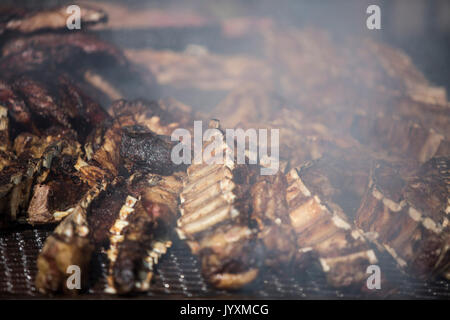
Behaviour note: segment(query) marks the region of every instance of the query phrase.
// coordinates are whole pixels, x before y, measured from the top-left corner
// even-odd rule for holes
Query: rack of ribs
[[[250,187],[256,176],[255,170],[246,164],[238,164],[233,155],[229,154],[230,147],[224,140],[220,141],[221,131],[217,131],[203,144],[203,150],[207,150],[208,146],[218,142],[220,152],[225,153],[225,158],[222,164],[217,164],[207,161],[215,155],[207,154],[200,163],[190,165],[187,170],[187,175],[180,197],[180,208],[181,216],[177,222],[177,232],[180,239],[186,240],[193,254],[198,255],[201,261],[203,274],[208,281],[217,288],[237,289],[251,282],[257,277],[261,246],[257,238],[256,230],[249,225],[251,204],[250,195]],[[218,121],[212,120],[210,124],[210,129],[220,130]]]
[[[448,169],[450,164],[448,157],[437,157],[429,160],[417,169],[408,162],[390,163],[380,161],[375,164],[371,175],[370,186],[365,195],[356,216],[356,225],[382,250],[386,250],[395,260],[398,266],[404,271],[422,278],[426,278],[435,275],[442,275],[449,278],[450,258],[449,248],[450,242],[449,222],[448,217],[449,211],[449,173]]]
[[[335,287],[347,286],[361,286],[366,277],[367,266],[377,263],[377,258],[375,253],[370,247],[361,232],[353,228],[346,215],[339,205],[332,200],[335,189],[330,182],[327,176],[315,167],[313,162],[307,162],[302,166],[290,170],[286,177],[288,185],[286,195],[289,211],[290,223],[295,233],[298,249],[296,259],[300,266],[308,265],[313,257],[318,259],[322,270],[326,275],[328,282]]]

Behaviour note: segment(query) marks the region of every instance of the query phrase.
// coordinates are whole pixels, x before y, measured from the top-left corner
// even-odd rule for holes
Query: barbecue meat
[[[154,270],[160,259],[171,245],[172,231],[176,221],[178,202],[178,195],[181,190],[183,173],[178,172],[171,176],[162,176],[155,174],[136,174],[130,178],[128,189],[129,194],[124,203],[116,220],[109,230],[109,241],[110,245],[107,253],[110,263],[108,277],[108,286],[105,292],[122,294],[137,291],[148,291]]]
[[[77,74],[80,69],[84,69],[88,66],[107,67],[111,68],[118,67],[128,68],[128,62],[122,54],[120,50],[114,46],[95,37],[94,35],[82,32],[71,32],[69,33],[40,33],[26,37],[22,36],[12,38],[6,41],[1,50],[0,66],[3,72],[2,76],[6,78],[11,78],[21,73],[33,71],[64,70],[73,74]]]
[[[44,293],[64,291],[65,292],[71,292],[66,285],[66,280],[68,277],[67,268],[72,265],[76,265],[80,268],[82,277],[82,285],[81,289],[85,288],[91,256],[93,251],[93,247],[88,238],[89,230],[86,213],[92,202],[96,198],[103,192],[107,185],[104,183],[90,189],[79,202],[71,213],[62,221],[51,235],[47,238],[37,261],[38,272],[36,278],[36,286],[40,292]]]
[[[308,160],[314,160],[326,155],[339,155],[346,152],[341,151],[360,147],[358,142],[349,133],[353,118],[352,114],[343,114],[332,111],[315,110],[312,114],[307,110],[299,110],[294,104],[283,97],[275,90],[269,86],[253,83],[249,83],[231,91],[224,100],[220,102],[210,114],[224,121],[228,127],[247,129],[271,129],[279,130],[280,163],[283,169],[287,167],[296,167]]]
[[[450,235],[448,223],[449,189],[448,169],[449,165],[448,157],[432,158],[417,170],[411,170],[407,162],[393,163],[379,162],[375,164],[371,178],[370,188],[365,195],[357,214],[356,223],[379,247],[386,250],[395,260],[400,268],[417,276],[423,278],[438,274],[448,277],[449,271],[449,243]]]
[[[2,48],[2,56],[5,57],[22,52],[35,49],[44,50],[46,54],[51,56],[53,60],[56,64],[61,64],[70,61],[75,62],[74,58],[78,55],[82,55],[86,56],[93,55],[98,55],[111,59],[119,65],[126,65],[126,60],[120,50],[114,46],[97,38],[97,37],[91,34],[82,32],[71,32],[69,33],[41,33],[25,37],[13,37],[10,41],[6,42]]]
[[[271,70],[263,61],[253,57],[239,56],[228,56],[212,54],[207,52],[193,53],[188,52],[158,51],[147,49],[143,50],[126,50],[125,53],[128,59],[133,62],[144,66],[154,75],[160,85],[169,86],[180,89],[183,88],[195,89],[205,91],[226,91],[237,87],[250,81],[254,81],[262,83],[266,83],[270,82]]]
[[[129,172],[133,172],[142,170],[167,175],[169,175],[176,170],[178,166],[174,164],[171,158],[171,151],[174,143],[170,141],[168,137],[157,135],[145,127],[136,125],[137,126],[128,126],[123,128],[120,149],[120,154],[125,162],[125,166]]]
[[[265,248],[265,264],[271,267],[276,267],[280,265],[287,265],[292,261],[296,251],[296,240],[294,232],[290,225],[290,221],[288,208],[286,200],[286,194],[287,182],[283,172],[278,172],[277,174],[269,176],[261,176],[253,186],[251,190],[252,202],[253,200],[251,218],[257,222],[259,231],[258,236]]]
[[[6,8],[1,11],[1,14],[3,18],[0,23],[0,33],[11,32],[17,32],[27,34],[39,31],[53,29],[67,29],[67,20],[70,14],[66,11],[68,7],[64,6],[55,8],[36,10],[17,8]],[[89,6],[83,4],[81,12],[81,22],[82,26],[91,25],[107,21],[107,16],[105,12],[99,9]]]
[[[1,203],[3,219],[7,221],[16,221],[27,210],[33,185],[45,180],[52,165],[52,161],[59,155],[64,154],[75,156],[80,149],[76,142],[69,142],[61,136],[46,136],[41,138],[30,134],[21,134],[14,140],[13,150],[17,158],[6,168],[0,172],[2,183],[5,190],[1,198]]]
[[[288,185],[286,195],[291,223],[296,235],[298,248],[297,259],[300,265],[304,266],[311,257],[318,257],[322,271],[326,274],[328,282],[333,286],[339,287],[346,286],[356,286],[361,288],[366,276],[366,270],[368,266],[377,262],[376,256],[360,232],[353,228],[341,208],[330,199],[334,189],[326,176],[315,170],[314,166],[309,167],[308,163],[297,169],[292,169],[287,175]]]
[[[54,127],[58,126],[68,129],[74,129],[82,142],[94,126],[108,117],[107,113],[103,110],[99,104],[81,91],[79,87],[74,84],[67,74],[51,74],[44,72],[38,74],[34,73],[28,73],[20,76],[11,81],[11,86],[15,93],[23,99],[24,104],[22,109],[21,103],[17,104],[19,112],[15,112],[14,101],[19,102],[23,100],[17,100],[15,96],[11,95],[8,104],[13,111],[12,113],[13,119],[27,126],[27,129],[40,133],[50,127]],[[29,124],[27,120],[34,120]]]
[[[0,79],[0,103],[8,109],[9,115],[15,122],[23,125],[30,126],[31,116],[30,112],[24,101],[16,94],[6,81]]]
[[[193,124],[192,112],[191,108],[174,99],[168,99],[157,101],[147,101],[138,99],[133,101],[119,100],[113,103],[110,109],[110,113],[119,121],[122,126],[141,125],[146,127],[157,134],[170,136],[175,129],[180,128],[191,128]]]
[[[96,125],[104,121],[110,117],[108,115],[98,102],[82,91],[67,74],[60,74],[57,79],[57,83],[54,87],[58,87],[58,91],[57,95],[60,106],[69,117],[70,122],[72,126],[78,133],[82,141]]]
[[[180,197],[181,203],[180,208],[181,216],[177,221],[177,231],[180,239],[187,239],[192,252],[200,257],[202,264],[202,273],[211,284],[219,288],[237,289],[253,281],[258,274],[259,261],[262,255],[262,248],[256,236],[256,230],[250,227],[249,221],[251,205],[250,200],[250,186],[255,178],[255,171],[249,165],[237,165],[233,155],[228,154],[224,164],[216,164],[206,161],[213,155],[208,155],[201,164],[192,164],[187,171],[188,175],[184,183],[184,187]],[[229,147],[224,141],[220,142],[220,131],[215,131],[216,135],[212,136],[204,145],[204,150],[215,141],[219,143],[219,150],[226,153]],[[219,126],[217,121],[212,121],[209,127],[218,130]]]
[[[34,185],[32,196],[27,211],[27,221],[32,224],[47,223],[58,221],[73,211],[76,204],[80,201],[82,196],[88,191],[88,185],[81,180],[74,166],[77,160],[77,154],[62,154],[53,159],[51,167],[43,180]]]
[[[57,101],[52,95],[44,84],[27,75],[23,75],[13,82],[13,87],[15,91],[23,97],[27,105],[33,113],[43,121],[47,123],[58,124],[64,127],[71,127],[69,122],[68,115],[57,105]]]
[[[247,128],[250,124],[258,123],[262,126],[266,126],[275,118],[279,117],[280,113],[284,109],[292,108],[283,97],[279,95],[269,86],[265,86],[260,83],[256,83],[250,82],[233,89],[216,107],[210,114],[216,118],[220,119],[223,126],[229,128],[242,127]],[[289,110],[292,114],[296,111]]]
[[[385,152],[388,156],[392,156],[405,159],[411,158],[421,162],[425,162],[430,159],[441,149],[441,153],[446,153],[450,155],[449,151],[445,146],[446,141],[445,136],[434,130],[423,127],[418,124],[411,121],[403,120],[397,117],[390,117],[379,115],[374,118],[367,116],[360,115],[355,118],[352,128],[352,132],[355,138],[365,145],[370,147],[379,153]]]

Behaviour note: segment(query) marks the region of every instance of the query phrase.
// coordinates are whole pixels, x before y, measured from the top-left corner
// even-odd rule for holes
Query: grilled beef
[[[279,265],[285,266],[291,263],[296,252],[296,238],[290,223],[289,213],[286,198],[287,181],[283,173],[279,172],[275,175],[258,177],[257,181],[252,187],[251,191],[252,201],[252,209],[251,218],[257,222],[258,226],[258,237],[264,246],[264,254],[265,264],[270,267],[274,267],[276,271]]]
[[[292,169],[287,175],[288,185],[286,195],[291,223],[296,235],[298,248],[297,259],[301,266],[307,265],[310,258],[317,257],[320,263],[321,268],[330,284],[337,287],[348,286],[356,286],[362,288],[362,284],[366,277],[366,271],[368,266],[377,262],[376,254],[369,246],[361,233],[352,227],[341,207],[331,200],[335,190],[326,176],[307,163],[297,169]]]
[[[125,166],[129,172],[142,171],[142,170],[166,175],[169,175],[178,168],[171,160],[171,151],[174,144],[165,136],[159,136],[154,133],[145,127],[136,125],[134,126],[128,126],[123,128],[120,149],[120,154],[125,162]]]
[[[30,128],[31,122],[31,115],[29,110],[24,101],[17,95],[6,81],[0,79],[0,99],[2,106],[7,107],[10,117],[17,123],[22,124]]]
[[[22,134],[15,138],[13,149],[16,156],[15,161],[13,162],[0,172],[5,191],[2,195],[1,202],[3,217],[5,221],[17,221],[28,208],[33,185],[44,181],[49,173],[53,160],[57,157],[65,154],[76,157],[80,149],[77,143],[65,139],[62,135],[53,136],[49,135],[41,138],[30,134]],[[53,219],[49,219],[49,222]]]
[[[26,34],[28,34],[44,30],[55,29],[63,29],[67,28],[67,20],[70,14],[67,11],[67,6],[48,9],[35,10],[18,8],[8,8],[2,9],[1,14],[3,18],[0,23],[0,34],[8,32],[10,33],[15,32]],[[99,9],[89,6],[83,5],[83,10],[81,10],[81,22],[83,26],[96,24],[107,20],[107,16],[105,12]]]
[[[72,32],[67,34],[61,33],[41,33],[25,37],[16,37],[5,43],[2,48],[2,56],[5,57],[35,49],[42,50],[51,57],[54,64],[61,64],[70,61],[75,62],[74,58],[80,55],[99,55],[103,57],[111,58],[115,62],[120,65],[125,65],[126,61],[121,51],[114,46],[97,38],[94,35],[82,32]]]
[[[175,128],[190,128],[193,124],[193,120],[190,107],[187,106],[173,99],[169,99],[157,101],[147,101],[138,99],[133,101],[119,100],[112,104],[110,111],[119,122],[123,126],[141,125],[146,127],[157,134],[170,136]]]
[[[395,260],[400,268],[418,276],[424,278],[434,275],[440,274],[448,278],[449,270],[449,242],[450,236],[448,222],[449,200],[448,157],[442,158],[433,158],[414,171],[409,163],[395,163],[379,162],[374,166],[369,189],[366,193],[357,214],[356,225],[364,231],[381,249],[385,249]]]
[[[80,268],[82,279],[81,289],[85,288],[91,256],[93,249],[88,237],[89,231],[86,213],[92,202],[106,188],[106,184],[104,183],[91,188],[82,198],[71,213],[62,221],[51,235],[47,238],[37,261],[38,272],[36,278],[36,286],[40,292],[44,293],[64,291],[65,292],[72,292],[66,283],[68,276],[68,267],[74,265]]]
[[[42,292],[66,291],[67,267],[78,265],[85,280],[93,252],[106,252],[109,261],[107,292],[120,294],[148,290],[156,265],[171,244],[171,230],[175,229],[201,261],[202,275],[217,288],[238,289],[254,281],[265,265],[274,269],[294,262],[297,272],[317,260],[332,286],[359,286],[366,277],[366,267],[378,261],[366,238],[390,253],[403,270],[425,277],[439,274],[449,278],[448,173],[449,139],[449,106],[444,89],[432,86],[404,54],[370,40],[356,41],[347,39],[339,46],[325,31],[289,29],[282,33],[271,25],[263,25],[264,58],[210,54],[204,47],[191,46],[183,52],[144,50],[129,50],[125,53],[133,62],[144,65],[149,72],[144,73],[129,63],[119,49],[86,32],[63,32],[68,14],[61,8],[39,11],[13,10],[0,18],[1,49],[0,66],[0,228],[15,220],[36,224],[61,222],[46,242],[38,260],[37,288]],[[194,163],[188,168],[186,178],[169,158],[172,146],[167,137],[177,128],[192,128],[193,112],[189,107],[173,99],[154,102],[117,100],[110,106],[109,115],[98,104],[128,96],[152,96],[156,81],[171,93],[197,95],[204,92],[226,98],[208,116],[221,117],[227,127],[280,129],[280,147],[283,169],[292,168],[287,175],[257,176],[256,166],[235,163],[235,156],[228,154],[224,164]],[[94,24],[107,19],[103,11],[82,7],[82,24]],[[414,158],[412,162],[393,163],[398,158]],[[350,222],[358,206],[355,229]],[[203,145],[204,150],[214,145],[212,138]],[[222,152],[230,149],[222,140],[219,144]]]
[[[162,176],[155,174],[137,174],[131,177],[129,188],[129,193],[114,223],[109,230],[109,241],[110,245],[107,253],[110,264],[109,268],[107,293],[128,293],[134,291],[148,291],[154,270],[161,257],[171,245],[171,234],[177,217],[178,195],[181,190],[182,185],[181,181],[182,175],[178,173],[171,176]]]
[[[365,145],[370,147],[379,153],[385,153],[389,156],[406,159],[411,158],[421,162],[425,162],[434,156],[440,148],[440,153],[445,153],[450,155],[450,149],[445,146],[449,144],[444,135],[432,129],[425,128],[414,122],[401,119],[397,117],[378,116],[374,117],[360,115],[355,118],[352,128],[352,132],[355,138]]]
[[[193,253],[200,256],[202,264],[202,273],[211,284],[219,288],[237,289],[253,281],[258,274],[262,248],[256,236],[256,229],[251,228],[249,223],[251,206],[250,199],[250,186],[255,178],[255,171],[250,166],[237,164],[234,155],[228,154],[229,146],[224,142],[220,140],[221,134],[217,121],[211,121],[210,128],[216,129],[215,134],[203,145],[203,150],[207,150],[214,143],[219,143],[218,150],[227,155],[222,164],[215,164],[208,161],[215,155],[211,154],[206,155],[200,164],[192,164],[187,170],[188,175],[184,183],[184,187],[180,196],[181,202],[180,208],[181,216],[177,222],[178,226],[177,231],[180,239],[186,239]]]
[[[27,221],[32,224],[49,223],[58,221],[73,211],[76,204],[80,201],[82,196],[88,191],[88,185],[81,180],[74,167],[77,160],[77,154],[61,154],[53,159],[51,168],[48,171],[33,188],[33,192],[31,198],[27,211]]]
[[[217,91],[230,90],[250,81],[255,81],[261,83],[265,83],[270,82],[271,70],[263,61],[253,57],[239,56],[226,56],[213,54],[199,50],[192,52],[187,51],[180,53],[168,50],[164,51],[146,50],[126,50],[124,54],[133,62],[144,66],[155,76],[159,84],[180,89],[184,88],[195,89],[205,91]]]

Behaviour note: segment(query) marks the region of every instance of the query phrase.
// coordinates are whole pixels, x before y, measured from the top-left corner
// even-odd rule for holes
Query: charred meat
[[[292,169],[287,175],[288,186],[286,193],[286,198],[288,203],[290,220],[296,236],[298,248],[297,257],[299,265],[305,265],[313,257],[317,258],[320,263],[321,268],[330,284],[337,287],[348,286],[355,286],[361,288],[366,277],[366,270],[368,266],[377,262],[375,252],[371,249],[361,233],[352,227],[342,209],[330,199],[334,189],[326,177],[319,172],[315,171],[313,166],[306,164],[297,169]]]
[[[401,269],[423,278],[433,275],[442,275],[448,278],[449,270],[449,229],[448,222],[449,200],[448,157],[431,159],[416,170],[411,170],[409,165],[403,162],[397,163],[378,162],[374,167],[371,179],[370,188],[365,195],[357,214],[356,225],[360,228],[382,249],[386,250],[393,258]]]
[[[6,8],[1,11],[2,18],[4,17],[0,23],[0,34],[7,32],[11,33],[16,32],[26,34],[32,33],[44,30],[55,29],[63,29],[67,27],[67,20],[70,14],[67,10],[66,6],[42,10],[38,10]],[[88,25],[96,24],[107,20],[107,16],[106,13],[99,9],[84,5],[81,11],[81,23]]]

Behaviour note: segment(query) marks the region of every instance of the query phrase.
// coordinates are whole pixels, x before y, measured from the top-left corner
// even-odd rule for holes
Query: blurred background
[[[226,1],[192,0],[181,1],[177,0],[155,0],[97,1],[91,0],[84,2],[106,4],[115,7],[117,15],[122,18],[114,20],[114,14],[110,14],[110,25],[119,25],[123,28],[128,23],[133,27],[137,28],[165,26],[176,23],[163,15],[157,16],[153,10],[161,9],[171,12],[191,12],[193,21],[202,24],[227,18],[244,16],[267,17],[272,18],[282,25],[313,26],[327,29],[334,33],[356,34],[374,37],[404,50],[432,83],[450,89],[450,1],[446,0],[325,0],[318,1],[304,0],[230,0]],[[365,9],[371,4],[379,5],[381,9],[382,30],[367,30],[366,25],[367,14]],[[80,1],[69,1],[47,0],[42,1],[24,0],[3,0],[1,5],[16,5],[20,4],[31,7],[45,5],[49,6],[75,3]],[[134,41],[134,47],[144,40],[138,38],[130,39],[126,36],[110,34],[113,39],[120,43],[126,40],[128,46],[133,45],[130,41]],[[195,42],[200,36],[191,35],[191,42]],[[134,19],[135,13],[139,13],[139,19]],[[169,46],[174,47],[173,41]],[[158,45],[163,45],[159,40]]]

